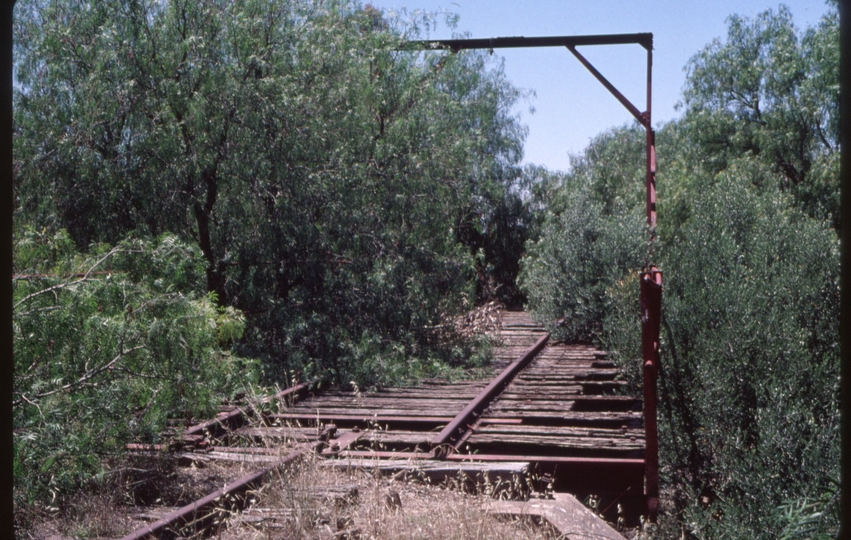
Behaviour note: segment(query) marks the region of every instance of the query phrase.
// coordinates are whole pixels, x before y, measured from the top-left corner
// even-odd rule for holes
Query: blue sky
[[[770,8],[776,11],[780,3],[767,0],[719,0],[707,2],[688,0],[538,0],[526,2],[505,0],[362,0],[380,9],[455,13],[460,17],[455,32],[468,33],[475,38],[652,32],[654,36],[653,67],[653,125],[679,117],[675,105],[680,98],[685,78],[684,69],[689,59],[714,39],[726,37],[726,18],[734,13],[750,18]],[[536,91],[536,97],[518,107],[523,122],[529,127],[524,162],[544,165],[551,169],[567,169],[570,154],[580,153],[597,133],[631,121],[631,115],[567,50],[553,49],[501,49],[494,53],[505,58],[505,72],[515,86]],[[646,52],[639,45],[585,47],[578,50],[640,109],[645,111]],[[796,26],[800,29],[817,24],[828,8],[823,0],[789,0],[783,2],[792,12]],[[428,36],[435,39],[452,37],[452,30],[442,24]],[[530,105],[536,109],[534,114],[529,113]]]

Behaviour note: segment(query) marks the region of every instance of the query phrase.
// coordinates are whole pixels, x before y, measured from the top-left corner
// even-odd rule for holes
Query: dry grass
[[[538,526],[530,520],[500,520],[483,512],[483,505],[489,498],[471,495],[443,487],[379,477],[370,472],[361,470],[341,471],[317,466],[318,458],[313,457],[299,466],[277,475],[275,479],[254,494],[251,509],[233,517],[212,537],[224,540],[252,540],[286,538],[333,539],[500,539],[511,538],[532,540],[554,537],[549,527]]]
[[[466,338],[471,338],[483,335],[489,335],[495,338],[498,336],[502,323],[502,314],[505,310],[505,306],[498,302],[492,301],[488,303],[476,308],[457,318],[453,321],[454,329],[457,333]]]
[[[175,460],[166,455],[150,456],[130,456],[122,466],[115,469],[111,479],[95,487],[83,488],[62,508],[43,508],[37,505],[16,509],[16,514],[24,512],[28,515],[16,515],[16,535],[22,540],[111,539],[121,537],[166,514],[173,509],[190,503],[220,488],[227,483],[260,467],[255,464],[233,464],[212,462],[203,468],[191,467],[176,467]]]
[[[524,540],[552,538],[556,536],[550,527],[537,524],[530,519],[514,520],[499,519],[483,512],[488,496],[469,494],[442,486],[434,486],[421,482],[379,477],[367,470],[342,471],[319,466],[322,459],[310,453],[302,463],[274,474],[272,480],[251,494],[249,507],[245,512],[230,514],[209,537],[224,540],[250,540],[296,538],[323,540],[370,539],[498,539],[513,538]],[[259,465],[223,465],[212,463],[203,469],[166,467],[157,471],[147,462],[148,472],[126,477],[124,482],[150,479],[133,487],[148,486],[140,492],[118,486],[113,489],[79,495],[70,506],[60,511],[34,516],[36,525],[28,529],[23,537],[32,540],[68,540],[80,538],[119,538],[142,527],[145,523],[166,513],[170,510],[207,494],[230,480],[256,469]]]

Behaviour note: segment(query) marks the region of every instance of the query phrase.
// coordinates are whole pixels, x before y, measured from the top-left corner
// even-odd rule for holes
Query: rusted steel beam
[[[497,395],[501,393],[518,372],[524,368],[545,345],[549,338],[549,334],[545,334],[519,358],[513,362],[468,404],[439,434],[432,444],[435,446],[447,444],[453,444],[458,441],[468,428]]]
[[[574,46],[568,45],[567,48],[606,89],[636,118],[636,120],[646,128],[648,128],[648,119],[647,114],[641,112],[619,91],[582,55],[578,52]]]
[[[167,515],[161,519],[134,532],[122,538],[121,540],[142,540],[152,538],[156,538],[160,540],[170,540],[176,537],[179,529],[188,524],[194,524],[199,528],[205,526],[214,516],[212,511],[229,497],[242,494],[256,486],[263,483],[267,475],[280,468],[293,463],[309,452],[313,451],[323,445],[324,441],[315,441],[287,455],[274,465],[248,474],[216,491]]]
[[[642,291],[640,296],[642,329],[642,344],[644,400],[645,448],[645,493],[647,500],[648,517],[651,522],[655,522],[657,513],[659,487],[658,468],[657,409],[657,380],[659,364],[659,342],[661,315],[662,285],[662,272],[652,267],[641,274],[640,286]]]
[[[652,48],[653,37],[652,33],[634,33],[630,34],[613,34],[591,35],[532,37],[506,37],[474,39],[427,40],[407,42],[401,49],[406,50],[417,50],[439,48],[447,48],[455,52],[465,49],[531,48],[536,47],[561,47],[595,45],[639,44],[646,49]]]
[[[646,93],[646,123],[644,124],[646,131],[646,206],[647,222],[651,235],[651,241],[655,237],[656,219],[656,161],[655,132],[652,128],[651,120],[652,102],[652,45],[647,51],[647,70]]]

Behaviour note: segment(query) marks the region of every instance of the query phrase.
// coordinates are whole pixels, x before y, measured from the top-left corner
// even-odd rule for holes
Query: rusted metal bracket
[[[649,119],[647,113],[642,113],[619,91],[582,55],[576,50],[575,46],[570,45],[566,47],[598,80],[606,89],[610,91],[619,102],[646,128],[648,125]]]
[[[637,44],[648,50],[652,49],[653,43],[653,33],[628,33],[626,34],[609,34],[562,36],[532,37],[519,36],[509,37],[410,41],[401,46],[399,50],[416,50],[449,48],[453,53],[465,49],[529,48],[548,47],[559,47],[601,45]]]
[[[651,242],[655,238],[656,218],[656,167],[655,134],[651,125],[653,33],[635,33],[633,34],[614,34],[540,37],[508,37],[484,39],[461,39],[407,42],[399,49],[409,50],[450,49],[454,54],[464,49],[486,49],[491,50],[499,48],[566,47],[614,96],[646,130],[646,214]],[[604,45],[623,45],[626,44],[638,44],[647,50],[646,110],[642,112],[636,107],[619,91],[583,56],[575,48],[579,46]]]

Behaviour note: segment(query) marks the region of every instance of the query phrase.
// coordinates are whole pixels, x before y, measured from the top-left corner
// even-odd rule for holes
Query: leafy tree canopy
[[[117,243],[129,234],[148,238],[168,232],[198,246],[205,262],[206,287],[223,304],[246,312],[249,326],[238,346],[245,355],[263,357],[270,377],[288,380],[293,371],[346,383],[354,377],[376,382],[381,371],[362,371],[353,352],[362,343],[376,343],[379,349],[401,342],[409,354],[431,345],[424,329],[475,296],[471,284],[492,262],[498,241],[492,234],[512,185],[518,178],[524,131],[509,111],[518,94],[486,54],[404,53],[394,50],[403,40],[418,37],[431,26],[430,19],[385,20],[374,10],[349,1],[124,1],[29,0],[16,7],[15,165],[18,224],[54,231],[65,228],[81,250],[93,242]],[[521,250],[522,238],[508,247]]]
[[[839,225],[838,145],[839,141],[839,37],[838,10],[832,9],[817,26],[801,33],[794,27],[790,11],[782,4],[777,11],[767,10],[751,20],[737,15],[729,17],[727,41],[715,40],[689,61],[683,99],[685,134],[706,153],[694,166],[712,173],[722,170],[734,160],[746,155],[757,157],[777,172],[777,186],[792,193],[798,205],[809,215],[830,221],[836,229]]]

